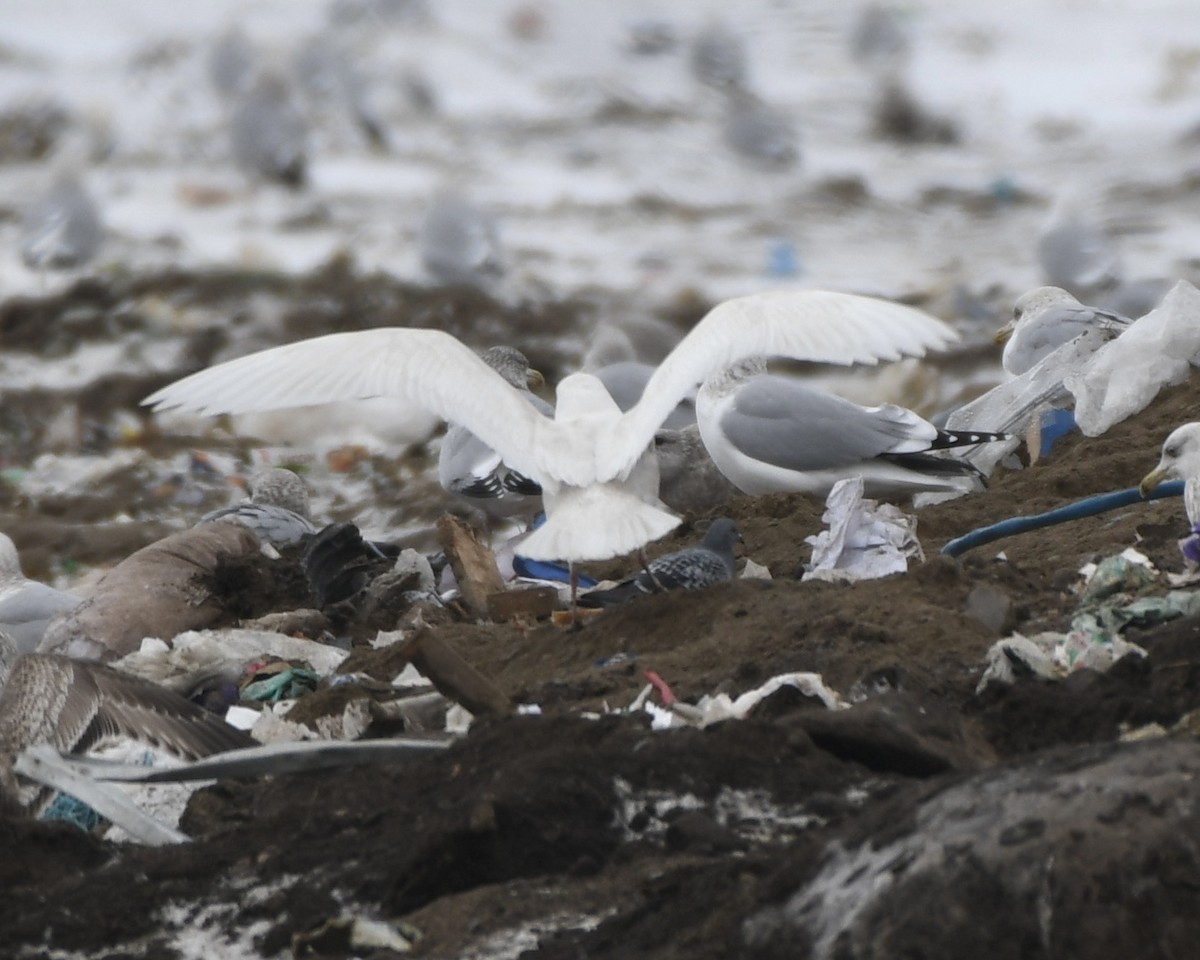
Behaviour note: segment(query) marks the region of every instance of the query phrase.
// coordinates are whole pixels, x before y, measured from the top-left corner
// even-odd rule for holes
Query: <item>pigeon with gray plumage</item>
[[[637,576],[624,581],[611,588],[591,591],[579,597],[579,605],[585,607],[601,607],[621,604],[640,596],[667,590],[699,590],[715,584],[730,581],[733,577],[735,568],[734,545],[743,540],[735,522],[728,518],[718,518],[712,524],[700,544],[667,554],[655,559]]]
[[[220,520],[234,520],[254,531],[261,541],[277,548],[294,546],[317,532],[311,520],[309,492],[303,480],[294,472],[283,468],[272,468],[255,473],[249,480],[249,500],[208,513],[198,520],[196,526]]]

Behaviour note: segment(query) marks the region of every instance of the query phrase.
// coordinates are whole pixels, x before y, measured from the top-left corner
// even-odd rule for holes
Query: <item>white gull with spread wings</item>
[[[637,405],[623,414],[597,379],[588,373],[571,374],[557,385],[554,419],[544,416],[462,342],[437,329],[384,328],[323,336],[254,353],[193,374],[154,393],[143,402],[157,409],[179,408],[212,415],[389,395],[412,402],[465,427],[498,452],[509,466],[542,486],[548,520],[522,546],[522,554],[534,559],[591,560],[626,554],[671,531],[680,521],[658,501],[653,435],[683,396],[713,374],[748,356],[781,356],[834,364],[871,364],[940,349],[958,337],[946,324],[916,309],[868,297],[828,291],[809,290],[762,293],[725,301],[712,309],[658,366]]]

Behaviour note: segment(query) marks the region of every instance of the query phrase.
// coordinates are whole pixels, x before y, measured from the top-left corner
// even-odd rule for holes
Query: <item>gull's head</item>
[[[0,533],[0,583],[15,580],[22,580],[23,576],[17,550],[13,542],[7,535]]]
[[[1052,306],[1067,304],[1079,305],[1079,301],[1067,291],[1059,287],[1049,286],[1041,286],[1025,293],[1014,302],[1013,318],[996,332],[993,338],[996,344],[1006,344],[1019,328]]]
[[[510,346],[494,346],[483,352],[481,356],[485,363],[500,374],[509,384],[518,389],[538,387],[545,383],[541,373],[532,368],[526,356],[519,350]]]
[[[293,471],[276,467],[254,473],[249,482],[250,498],[255,503],[281,507],[306,518],[311,518],[310,495],[307,487],[302,479]]]
[[[561,380],[556,389],[555,422],[564,423],[593,420],[611,421],[621,416],[621,411],[601,381],[593,375],[585,373],[574,373]]]
[[[1164,442],[1160,461],[1156,467],[1139,482],[1139,491],[1143,497],[1164,481],[1172,479],[1189,480],[1200,476],[1200,422],[1192,422],[1179,427],[1172,432]]]

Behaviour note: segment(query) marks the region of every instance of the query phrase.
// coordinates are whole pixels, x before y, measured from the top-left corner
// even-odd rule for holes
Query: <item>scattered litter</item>
[[[1102,435],[1112,426],[1141,411],[1152,401],[1162,387],[1180,383],[1191,374],[1193,361],[1200,359],[1200,325],[1195,321],[1200,309],[1200,290],[1182,279],[1166,295],[1159,306],[1135,322],[1121,335],[1104,346],[1079,369],[1066,375],[1064,385],[1075,396],[1075,416],[1082,434],[1091,437]]]
[[[1106,558],[1099,562],[1085,565],[1079,572],[1086,578],[1080,599],[1086,603],[1097,602],[1118,592],[1136,592],[1154,581],[1157,572],[1148,557],[1131,547],[1114,556]]]
[[[629,713],[640,708],[652,716],[652,729],[686,726],[706,727],[711,724],[731,719],[743,720],[759,703],[784,686],[792,686],[805,696],[819,699],[827,709],[843,709],[850,706],[838,693],[827,686],[820,674],[809,672],[795,672],[774,676],[758,687],[744,693],[735,699],[724,693],[702,696],[695,705],[682,702],[675,696],[666,682],[655,671],[645,671],[648,685],[630,705]],[[664,707],[656,706],[648,699],[651,691],[657,691]]]
[[[293,699],[316,690],[320,677],[313,670],[297,666],[285,660],[261,664],[240,688],[241,698],[247,700],[278,702],[285,699]]]
[[[740,575],[740,579],[750,579],[769,580],[773,579],[769,569],[764,565],[760,564],[749,558],[746,558],[744,567]]]
[[[176,636],[168,643],[156,638],[144,638],[139,649],[112,664],[118,669],[161,683],[165,683],[198,670],[229,661],[245,663],[268,656],[291,661],[304,661],[318,676],[326,676],[334,672],[348,655],[347,651],[322,643],[269,631],[230,628],[184,632]]]
[[[829,493],[822,519],[829,529],[805,539],[813,548],[812,560],[801,579],[846,582],[877,578],[906,571],[910,556],[923,560],[923,554],[915,533],[916,520],[889,504],[881,504],[863,497],[863,479],[857,476],[840,480]]]
[[[1121,553],[1087,565],[1079,572],[1085,576],[1079,609],[1066,632],[1043,632],[1029,637],[1016,633],[995,643],[986,654],[986,667],[975,689],[978,694],[991,682],[1010,684],[1023,675],[1055,681],[1080,668],[1106,672],[1118,660],[1130,654],[1147,655],[1141,647],[1124,639],[1119,633],[1131,623],[1144,627],[1176,618],[1200,615],[1200,590],[1173,590],[1162,596],[1136,596],[1137,592],[1159,583],[1158,573],[1145,555],[1130,547]]]
[[[329,920],[312,930],[295,934],[292,939],[292,952],[295,957],[339,955],[349,951],[373,951],[378,950],[400,953],[411,952],[415,943],[421,939],[421,933],[412,925],[402,922],[393,923],[360,917],[344,916]]]
[[[159,822],[142,811],[117,787],[99,783],[76,769],[48,744],[40,744],[27,749],[13,762],[13,770],[20,775],[67,793],[93,809],[98,814],[123,829],[136,840],[151,845],[188,842],[187,836]]]

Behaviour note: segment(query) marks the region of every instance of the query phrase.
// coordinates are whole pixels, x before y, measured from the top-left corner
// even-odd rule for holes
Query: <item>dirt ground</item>
[[[998,472],[982,493],[920,511],[918,531],[927,559],[903,575],[855,585],[801,583],[793,578],[810,553],[803,538],[820,531],[821,504],[798,494],[736,499],[725,510],[742,528],[745,555],[769,567],[773,581],[740,581],[698,593],[654,595],[606,613],[575,633],[550,625],[485,625],[455,620],[434,627],[442,638],[516,702],[540,704],[542,715],[482,720],[446,754],[397,765],[218,783],[195,794],[181,826],[196,842],[167,849],[115,846],[63,825],[0,820],[0,955],[183,958],[183,931],[206,931],[212,956],[392,956],[386,948],[353,948],[336,930],[309,936],[327,922],[347,915],[385,919],[417,934],[414,956],[664,957],[748,956],[746,920],[807,882],[832,844],[878,843],[906,824],[921,799],[983,771],[1061,763],[1108,749],[1124,730],[1155,722],[1167,728],[1200,706],[1200,620],[1182,620],[1126,633],[1149,652],[1102,675],[1084,671],[1052,684],[1029,678],[976,695],[986,649],[1000,636],[1065,628],[1076,608],[1079,566],[1134,545],[1164,569],[1177,570],[1184,515],[1178,498],[1149,503],[987,544],[953,561],[937,554],[944,541],[995,521],[1133,485],[1155,464],[1165,434],[1200,410],[1200,378],[1194,377],[1100,439],[1071,435],[1030,469]],[[724,691],[735,696],[780,673],[810,670],[857,705],[841,718],[793,691],[773,694],[748,720],[654,733],[645,714],[582,716],[629,705],[652,669],[685,701]],[[151,517],[132,524],[84,523],[9,498],[0,521],[23,549],[61,551],[67,543],[86,562],[119,559],[163,529]],[[1069,940],[1034,954],[994,938],[981,945],[948,936],[927,938],[912,956],[955,957],[968,948],[980,957],[1071,956]],[[1143,942],[1139,957],[1172,956],[1171,945],[1199,935],[1193,902],[1170,917],[1172,936]],[[975,900],[977,915],[1019,919],[1034,909],[985,886]],[[359,647],[343,667],[391,678],[389,652]],[[652,549],[652,555],[694,540],[708,518],[698,517]],[[1114,936],[1086,956],[1130,956],[1130,943]],[[787,955],[819,955],[812,944],[796,941]]]

